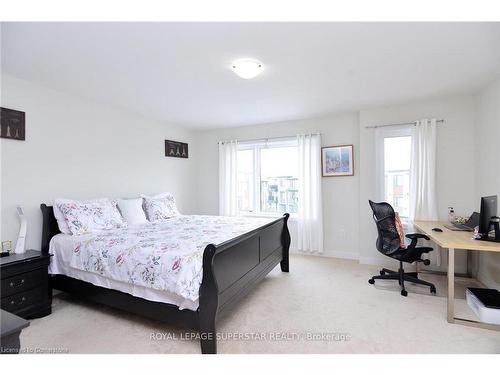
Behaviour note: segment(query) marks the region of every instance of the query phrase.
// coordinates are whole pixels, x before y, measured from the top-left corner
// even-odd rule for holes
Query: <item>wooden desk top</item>
[[[495,252],[500,252],[500,243],[496,242],[481,241],[473,239],[473,232],[452,231],[444,227],[443,222],[431,221],[414,221],[413,223],[416,228],[427,235],[434,242],[443,248],[447,249],[451,248],[458,249]],[[443,229],[443,232],[438,232],[432,231],[432,228],[437,228]]]

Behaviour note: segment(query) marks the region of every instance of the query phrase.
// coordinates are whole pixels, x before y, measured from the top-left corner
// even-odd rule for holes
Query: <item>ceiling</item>
[[[500,23],[2,23],[2,72],[56,89],[122,108],[148,117],[193,128],[229,127],[321,116],[327,114],[393,104],[428,97],[475,91],[500,74]],[[249,57],[261,60],[265,68],[264,73],[252,80],[242,80],[229,69],[233,59]]]

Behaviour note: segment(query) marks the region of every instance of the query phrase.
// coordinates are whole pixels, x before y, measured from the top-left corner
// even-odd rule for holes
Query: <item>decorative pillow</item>
[[[105,198],[88,201],[78,201],[64,200],[56,203],[66,222],[72,235],[79,235],[96,231],[114,229],[127,226],[120,214],[116,206],[116,202]]]
[[[152,222],[157,221],[165,220],[180,214],[176,206],[174,196],[170,193],[162,193],[152,197],[141,195],[144,200],[144,209],[146,213],[148,220]]]
[[[57,199],[56,199],[54,204],[53,207],[54,216],[56,219],[60,232],[66,234],[71,234],[71,232],[65,219],[61,211],[59,210],[58,203],[63,203],[68,201],[69,200]]]
[[[400,218],[399,213],[396,212],[395,215],[395,221],[396,227],[400,240],[400,248],[405,249],[406,249],[405,238],[404,229]]]
[[[138,225],[143,224],[148,222],[143,208],[143,198],[136,198],[134,199],[117,199],[117,205],[122,215],[126,222],[130,225]]]

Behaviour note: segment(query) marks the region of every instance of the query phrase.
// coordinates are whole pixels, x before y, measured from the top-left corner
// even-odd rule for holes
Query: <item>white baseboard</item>
[[[354,260],[359,260],[359,256],[357,253],[345,251],[326,251],[322,254],[322,256],[336,258]]]
[[[290,254],[306,255],[322,257],[333,258],[345,259],[354,260],[359,260],[359,257],[357,253],[350,252],[346,251],[325,251],[322,253],[314,253],[300,252],[296,250],[290,250]]]
[[[290,249],[290,254],[305,255],[321,257],[355,260],[359,261],[360,264],[380,266],[395,269],[397,269],[399,265],[398,261],[387,257],[386,259],[378,257],[360,257],[357,253],[348,251],[331,251],[325,250],[322,254],[316,253],[299,252],[298,250],[294,249]],[[431,266],[426,267],[420,264],[419,269],[422,270],[443,271],[446,272],[446,265],[442,265],[441,267]],[[457,264],[455,272],[460,273],[464,273],[466,272],[465,268],[461,264]],[[415,263],[411,266],[407,264],[404,265],[410,269],[410,267],[415,267]]]

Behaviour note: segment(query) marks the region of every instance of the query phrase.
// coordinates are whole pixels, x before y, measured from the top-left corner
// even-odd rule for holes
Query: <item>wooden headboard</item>
[[[43,224],[42,225],[42,233],[41,250],[43,254],[49,254],[49,246],[51,238],[57,234],[61,233],[58,226],[56,219],[54,215],[53,208],[52,206],[48,206],[45,204],[41,204],[40,206],[42,213]]]

